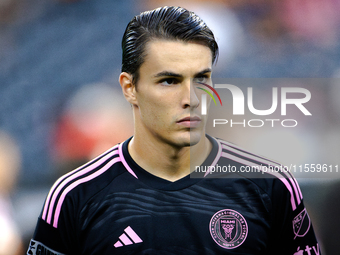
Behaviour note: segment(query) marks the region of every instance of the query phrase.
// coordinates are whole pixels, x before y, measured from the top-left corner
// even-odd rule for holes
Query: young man
[[[47,197],[27,254],[220,254],[309,254],[320,254],[318,245],[296,181],[287,173],[276,173],[270,178],[263,178],[270,175],[259,173],[262,178],[235,173],[219,178],[190,178],[190,166],[200,166],[231,165],[239,167],[255,164],[271,166],[275,163],[244,151],[223,141],[205,135],[205,117],[200,114],[200,101],[202,90],[197,88],[203,83],[209,84],[213,64],[217,58],[218,48],[212,32],[198,16],[182,8],[176,7],[163,7],[138,15],[129,23],[122,40],[123,56],[122,72],[119,78],[123,93],[133,109],[135,125],[134,136],[111,149],[85,165],[61,177],[51,189]]]

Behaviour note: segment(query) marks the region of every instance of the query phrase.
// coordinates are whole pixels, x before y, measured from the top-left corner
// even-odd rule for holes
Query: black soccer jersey
[[[214,146],[208,157],[192,176],[187,176],[175,182],[171,182],[150,174],[134,162],[127,149],[130,139],[114,147],[95,159],[58,179],[51,189],[47,197],[37,224],[36,230],[30,244],[27,254],[66,254],[70,255],[81,254],[87,255],[124,254],[155,254],[159,255],[182,254],[228,254],[309,255],[320,254],[318,244],[307,212],[304,206],[300,189],[296,181],[290,174],[283,171],[264,172],[264,166],[269,167],[277,164],[249,153],[221,140],[207,136]],[[261,166],[259,173],[243,171],[249,166]],[[229,165],[229,172],[225,173]]]

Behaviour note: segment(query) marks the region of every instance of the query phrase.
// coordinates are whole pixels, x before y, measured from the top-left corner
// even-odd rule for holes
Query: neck
[[[204,135],[196,145],[184,147],[176,147],[162,141],[154,137],[149,137],[146,140],[145,137],[135,133],[135,135],[129,144],[128,148],[131,156],[137,164],[150,173],[161,178],[171,181],[175,181],[182,178],[190,173],[190,166],[196,166],[202,164],[203,162],[209,154],[212,146],[209,140]]]

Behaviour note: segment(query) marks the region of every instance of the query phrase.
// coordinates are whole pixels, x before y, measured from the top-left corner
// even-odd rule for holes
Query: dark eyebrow
[[[153,76],[156,77],[154,78],[167,76],[170,77],[168,76],[173,77],[182,77],[182,75],[178,74],[168,71],[163,71],[159,73],[158,73],[155,75]]]
[[[207,73],[211,73],[212,72],[211,68],[206,68],[208,69],[205,69],[202,71],[194,75],[196,76],[193,77],[198,77]]]
[[[184,77],[182,75],[168,71],[163,71],[159,73],[158,73],[155,75],[154,76],[155,78],[167,76],[165,77],[177,77],[179,78]],[[194,77],[197,77],[207,73],[210,73],[212,71],[211,68],[206,68],[208,69],[205,69],[194,75]]]

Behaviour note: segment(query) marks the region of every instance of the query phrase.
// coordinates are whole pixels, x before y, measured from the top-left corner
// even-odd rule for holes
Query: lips
[[[198,116],[193,116],[195,117],[186,117],[179,120],[178,123],[180,122],[187,121],[201,121],[201,117],[200,119]]]
[[[201,122],[201,118],[197,116],[189,116],[191,117],[186,117],[181,119],[178,121],[176,122],[179,124],[189,128],[193,128],[197,127],[200,123]]]

